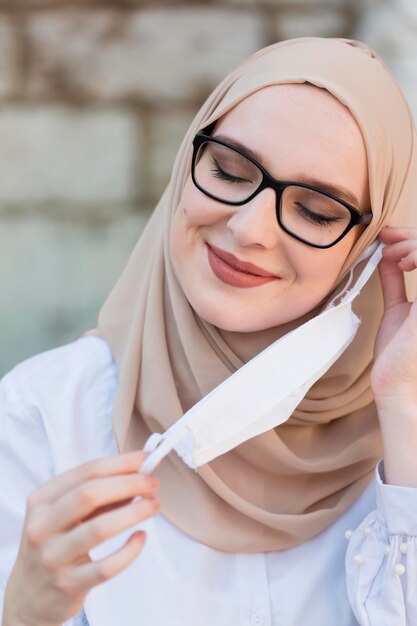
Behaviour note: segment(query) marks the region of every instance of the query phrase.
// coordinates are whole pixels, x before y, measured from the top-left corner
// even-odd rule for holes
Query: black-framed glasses
[[[276,180],[254,159],[243,151],[227,142],[199,132],[193,140],[192,179],[197,188],[212,199],[231,205],[242,205],[250,201],[265,188],[272,188],[276,195],[276,214],[279,225],[287,233],[303,243],[318,248],[330,248],[340,241],[354,226],[361,224],[369,224],[372,218],[372,212],[361,213],[354,207],[330,193],[300,182]]]

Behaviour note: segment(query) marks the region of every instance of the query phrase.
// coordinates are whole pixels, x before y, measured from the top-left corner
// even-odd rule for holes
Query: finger
[[[398,264],[384,259],[382,259],[378,266],[379,273],[382,286],[385,310],[386,310],[400,303],[407,301],[404,277],[402,270],[398,266]]]
[[[53,502],[64,494],[87,480],[113,475],[131,473],[137,472],[147,454],[141,450],[94,460],[67,471],[45,484],[31,494],[29,501],[29,505],[49,504]]]
[[[399,267],[402,271],[412,271],[417,268],[417,250],[414,249],[398,263]]]
[[[387,245],[383,248],[382,253],[384,258],[394,261],[399,261],[407,255],[417,249],[417,240],[402,240],[399,242]]]
[[[37,513],[32,521],[32,530],[34,525],[39,527],[44,537],[71,528],[93,514],[98,514],[101,507],[108,506],[116,503],[120,506],[121,502],[131,499],[137,496],[147,496],[153,494],[159,487],[159,479],[151,475],[143,475],[136,472],[131,474],[97,479],[88,481],[65,494],[51,505],[43,508]]]
[[[48,544],[47,548],[49,555],[46,556],[47,560],[53,560],[55,567],[61,567],[72,563],[88,553],[94,547],[121,532],[126,530],[156,514],[160,508],[159,500],[155,498],[144,498],[139,501],[103,515],[81,525],[64,535],[55,536]]]
[[[379,238],[383,241],[387,243],[393,243],[408,239],[417,239],[417,230],[413,228],[399,227],[384,227],[379,233]]]
[[[89,591],[93,587],[106,581],[115,576],[131,564],[137,557],[142,549],[146,539],[146,533],[142,531],[137,531],[127,541],[123,547],[111,555],[99,561],[94,561],[72,568],[66,575],[66,582],[65,587],[73,593]]]
[[[133,502],[137,498],[127,498],[129,499],[124,499],[117,502],[99,507],[90,514],[83,517],[81,521],[87,521],[102,514]]]

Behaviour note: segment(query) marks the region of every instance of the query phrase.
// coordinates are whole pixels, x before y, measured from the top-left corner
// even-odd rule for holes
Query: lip
[[[209,248],[211,248],[218,257],[224,261],[234,269],[243,272],[259,276],[273,278],[279,278],[278,276],[271,273],[258,266],[249,262],[244,262],[239,260],[233,255],[211,244],[207,244]]]
[[[231,254],[206,242],[209,263],[213,272],[217,278],[230,285],[237,287],[252,287],[264,284],[280,278],[279,276],[274,275],[260,267],[248,262],[241,261]]]

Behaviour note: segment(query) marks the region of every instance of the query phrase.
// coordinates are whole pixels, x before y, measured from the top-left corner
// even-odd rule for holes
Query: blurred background
[[[228,71],[257,49],[279,40],[299,36],[353,37],[363,40],[380,53],[396,75],[415,113],[417,109],[417,4],[416,0],[167,0],[159,2],[154,0],[0,0],[0,323],[0,376],[25,357],[72,340],[95,323],[99,309],[117,278],[169,178],[174,157],[186,128],[203,100]]]

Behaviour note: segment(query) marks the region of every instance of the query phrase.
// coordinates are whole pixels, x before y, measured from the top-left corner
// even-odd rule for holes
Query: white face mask
[[[351,343],[361,322],[352,310],[352,303],[374,271],[382,256],[383,243],[375,242],[362,256],[355,266],[365,259],[369,260],[352,289],[348,290],[353,277],[353,267],[346,287],[327,304],[321,313],[275,342],[243,366],[190,409],[163,434],[155,433],[146,442],[144,450],[151,452],[140,468],[141,473],[149,474],[173,448],[189,467],[195,469],[244,442],[287,421],[309,389],[331,366]]]

